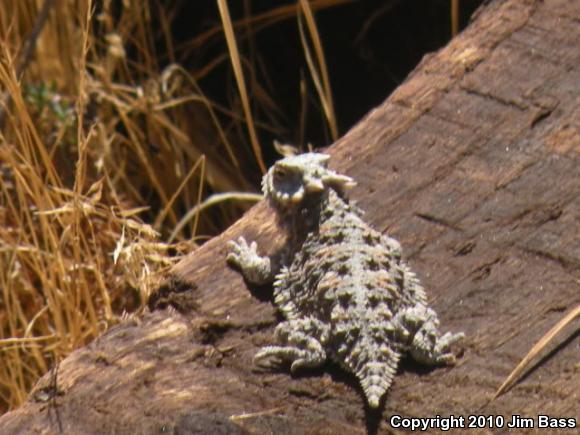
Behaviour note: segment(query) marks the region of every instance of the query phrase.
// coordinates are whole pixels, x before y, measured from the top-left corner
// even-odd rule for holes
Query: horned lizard
[[[273,165],[263,179],[263,192],[289,234],[285,249],[271,257],[258,255],[256,242],[248,244],[243,237],[229,243],[228,262],[241,270],[247,281],[254,284],[274,283],[274,302],[286,319],[276,327],[275,333],[280,345],[264,347],[255,357],[255,363],[264,366],[278,365],[286,361],[291,362],[291,371],[322,365],[329,356],[358,378],[370,407],[376,409],[391,383],[401,356],[407,353],[417,361],[430,365],[454,363],[455,357],[449,350],[450,345],[464,337],[464,333],[439,335],[439,321],[435,312],[427,306],[426,296],[416,276],[401,258],[401,247],[398,241],[376,231],[363,221],[362,212],[346,198],[345,191],[356,183],[349,177],[328,169],[328,154],[307,153],[284,158]]]

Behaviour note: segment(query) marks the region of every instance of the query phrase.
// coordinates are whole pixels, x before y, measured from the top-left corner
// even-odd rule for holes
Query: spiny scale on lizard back
[[[401,247],[396,240],[380,234],[364,222],[359,211],[345,199],[345,190],[355,183],[350,178],[327,169],[328,155],[310,153],[284,159],[269,170],[263,181],[264,192],[289,233],[287,249],[276,258],[259,257],[255,243],[248,246],[244,239],[232,243],[228,260],[240,268],[247,278],[257,283],[268,282],[274,279],[274,302],[287,319],[275,329],[280,346],[268,346],[256,355],[257,362],[292,362],[292,370],[321,365],[329,356],[358,377],[370,407],[376,408],[392,382],[401,354],[407,352],[420,361],[429,364],[453,363],[455,357],[447,350],[452,343],[462,338],[464,334],[439,334],[437,316],[426,304],[426,297],[416,277],[401,259]]]
[[[329,356],[340,363],[359,378],[371,406],[378,406],[378,402],[389,386],[396,369],[400,353],[391,319],[402,303],[412,304],[411,299],[400,294],[403,272],[398,263],[401,253],[393,249],[387,249],[381,242],[381,235],[370,227],[334,192],[330,192],[320,216],[318,231],[310,233],[297,253],[290,267],[279,276],[275,286],[275,302],[290,319],[305,315],[315,317],[330,327],[326,350]]]

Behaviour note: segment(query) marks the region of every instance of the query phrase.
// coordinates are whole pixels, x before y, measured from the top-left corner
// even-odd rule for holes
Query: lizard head
[[[318,196],[331,189],[341,193],[356,184],[350,177],[336,173],[328,168],[329,155],[318,153],[306,153],[298,155],[287,157],[275,163],[263,178],[262,187],[265,195],[276,208],[283,209],[291,209],[308,198]]]

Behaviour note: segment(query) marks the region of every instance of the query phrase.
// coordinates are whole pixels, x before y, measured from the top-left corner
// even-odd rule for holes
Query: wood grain
[[[139,321],[119,325],[85,348],[75,352],[58,367],[57,379],[49,374],[40,381],[24,406],[0,418],[2,433],[159,433],[342,433],[391,432],[388,420],[392,415],[419,416],[484,414],[577,416],[580,386],[578,373],[579,335],[573,324],[512,390],[488,404],[495,390],[537,340],[580,301],[580,24],[580,3],[571,1],[497,1],[482,9],[472,24],[439,52],[426,56],[403,84],[347,134],[329,148],[331,166],[359,181],[352,194],[372,225],[400,240],[413,269],[418,272],[445,331],[465,331],[464,352],[456,367],[428,370],[404,361],[380,414],[367,411],[356,380],[330,364],[320,370],[293,376],[286,372],[255,371],[250,361],[260,346],[272,342],[276,314],[268,299],[272,289],[248,289],[239,275],[225,266],[225,242],[242,235],[272,249],[283,240],[265,203],[258,204],[232,227],[191,254],[176,266],[168,282],[151,301],[152,312]],[[172,304],[177,310],[161,309]]]

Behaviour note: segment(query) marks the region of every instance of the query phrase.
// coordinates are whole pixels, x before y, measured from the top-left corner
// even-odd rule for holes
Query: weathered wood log
[[[330,364],[318,371],[292,376],[285,372],[254,371],[251,359],[260,346],[272,342],[276,313],[268,298],[270,289],[249,289],[237,273],[225,267],[225,242],[242,234],[274,248],[283,241],[267,206],[259,204],[223,234],[210,241],[176,266],[169,282],[150,302],[154,310],[140,321],[121,324],[59,364],[58,371],[41,378],[24,407],[0,417],[1,433],[158,433],[357,433],[392,430],[389,419],[393,415],[432,417],[438,415],[468,416],[476,414],[535,417],[539,414],[577,417],[580,383],[578,372],[578,332],[568,330],[517,386],[489,404],[494,391],[538,339],[569,310],[580,303],[580,103],[580,3],[572,1],[495,1],[485,8],[462,34],[437,53],[426,57],[400,88],[332,147],[331,166],[355,178],[359,183],[352,193],[372,225],[400,239],[412,268],[417,271],[440,318],[443,330],[465,331],[464,352],[456,367],[425,370],[404,362],[388,395],[383,413],[367,413],[356,380]],[[160,309],[171,304],[178,310]]]

